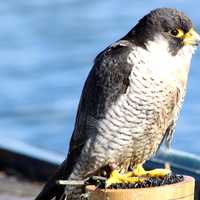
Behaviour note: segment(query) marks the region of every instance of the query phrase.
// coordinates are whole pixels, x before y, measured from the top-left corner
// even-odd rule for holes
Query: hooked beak
[[[200,42],[200,35],[192,28],[191,28],[188,33],[185,34],[184,37],[183,41],[184,45],[198,46]]]

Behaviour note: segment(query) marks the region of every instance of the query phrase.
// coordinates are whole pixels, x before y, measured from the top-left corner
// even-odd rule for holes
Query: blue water
[[[124,35],[133,27],[137,20],[150,10],[159,7],[175,7],[182,10],[190,16],[199,32],[200,30],[200,20],[199,16],[200,0],[195,0],[191,1],[187,0],[152,0],[150,4],[147,1],[137,0],[118,1],[114,0],[107,1],[87,0],[89,1],[73,0],[7,0],[5,1],[0,1],[0,119],[0,134],[4,137],[21,141],[42,148],[63,154],[67,151],[69,139],[73,130],[75,116],[80,95],[84,82],[92,65],[95,55],[111,43]],[[200,95],[199,91],[200,79],[200,49],[195,55],[193,59],[186,99],[180,119],[178,122],[173,144],[173,148],[199,154],[200,150],[199,144],[200,138]]]

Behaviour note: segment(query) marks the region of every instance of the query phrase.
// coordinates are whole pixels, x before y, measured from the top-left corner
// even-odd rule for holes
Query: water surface
[[[32,145],[62,154],[66,153],[70,136],[73,129],[75,116],[79,99],[84,82],[91,67],[95,56],[102,50],[112,42],[118,39],[128,32],[141,17],[153,8],[162,7],[175,7],[182,10],[190,16],[198,30],[200,30],[200,12],[199,14],[200,1],[178,0],[169,1],[161,0],[153,0],[149,3],[139,0],[115,1],[117,0],[104,1],[88,0],[90,1],[73,0],[28,0],[9,0],[0,2],[0,82],[0,131],[2,136],[7,138],[19,140]],[[194,57],[190,74],[188,91],[180,120],[178,122],[173,144],[173,148],[199,154],[200,150],[199,143],[200,137],[199,133],[200,129],[200,95],[199,91],[200,79],[200,51],[198,51]]]

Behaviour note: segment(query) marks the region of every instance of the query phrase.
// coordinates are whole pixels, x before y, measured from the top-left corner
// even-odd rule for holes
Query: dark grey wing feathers
[[[93,67],[89,74],[84,87],[82,93],[76,118],[75,126],[72,137],[70,143],[69,152],[66,160],[62,164],[56,172],[50,179],[36,199],[38,200],[51,199],[54,195],[58,200],[64,191],[64,187],[60,186],[56,184],[56,180],[61,179],[67,179],[71,173],[76,162],[86,142],[91,135],[92,134],[98,134],[96,128],[96,124],[100,118],[104,118],[106,112],[109,107],[114,104],[120,95],[121,94],[125,93],[129,84],[129,76],[131,72],[132,67],[133,66],[127,63],[127,57],[132,47],[132,43],[122,40],[115,43],[106,49],[97,56]]]
[[[109,107],[116,102],[120,94],[126,93],[126,91],[129,85],[129,76],[132,69],[132,65],[127,62],[127,58],[133,44],[127,41],[122,40],[115,43],[106,49],[97,56],[93,67],[89,74],[82,92],[81,100],[80,101],[77,115],[76,120],[75,128],[70,142],[70,146],[68,156],[68,166],[73,166],[79,156],[84,145],[89,137],[93,134],[97,134],[95,126],[99,119],[104,118],[106,112]],[[67,172],[70,174],[70,170]]]

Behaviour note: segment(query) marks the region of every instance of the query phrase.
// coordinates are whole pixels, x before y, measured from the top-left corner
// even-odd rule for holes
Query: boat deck
[[[26,144],[17,144],[16,141],[12,141],[4,140],[0,137],[0,200],[34,200],[37,195],[40,191],[43,183],[53,174],[60,163],[64,160],[64,156],[61,156],[54,153],[39,149]],[[196,155],[191,154],[174,150],[166,151],[160,151],[156,157],[151,160],[146,162],[144,167],[147,169],[163,168],[165,163],[170,163],[172,171],[178,174],[182,174],[187,175],[194,177],[196,181],[195,194],[195,200],[200,200],[200,157]]]
[[[40,191],[42,186],[41,183],[32,182],[25,180],[17,178],[14,176],[8,176],[3,173],[0,173],[0,200],[33,200],[39,192]]]

